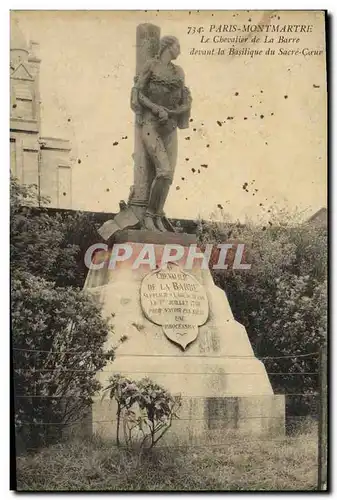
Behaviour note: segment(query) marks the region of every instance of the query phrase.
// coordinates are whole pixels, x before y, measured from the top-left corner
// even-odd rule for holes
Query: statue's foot
[[[167,232],[167,230],[164,225],[161,216],[156,216],[154,220],[156,226],[160,232]]]
[[[155,226],[153,217],[151,215],[147,214],[146,213],[143,220],[144,228],[150,231],[159,232],[159,229]]]

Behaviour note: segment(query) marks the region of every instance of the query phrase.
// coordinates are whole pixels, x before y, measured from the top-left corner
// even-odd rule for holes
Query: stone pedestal
[[[104,314],[112,319],[115,332],[107,342],[107,349],[116,344],[122,335],[126,335],[128,339],[117,348],[115,360],[107,365],[97,376],[102,385],[106,387],[109,377],[118,372],[138,380],[146,376],[162,385],[174,394],[181,394],[183,404],[179,414],[180,418],[165,436],[167,442],[177,441],[193,443],[219,441],[226,431],[260,435],[278,435],[284,433],[284,396],[274,395],[263,363],[255,357],[245,328],[234,319],[225,292],[215,286],[209,269],[201,269],[200,259],[196,260],[192,269],[187,271],[203,286],[208,298],[209,310],[208,320],[198,329],[198,337],[184,350],[165,336],[162,326],[155,324],[145,317],[141,305],[140,294],[141,282],[151,270],[147,264],[135,269],[130,268],[145,243],[154,243],[156,261],[160,264],[162,254],[168,235],[135,231],[126,231],[119,234],[119,242],[128,242],[133,249],[133,257],[127,261],[118,263],[115,269],[103,269],[89,272],[84,288],[102,303]],[[92,407],[93,431],[108,437],[115,437],[116,410],[113,403],[107,399],[102,402],[99,396]],[[178,263],[183,269],[189,247],[195,240],[195,236],[170,233],[170,242],[185,246],[185,255]]]

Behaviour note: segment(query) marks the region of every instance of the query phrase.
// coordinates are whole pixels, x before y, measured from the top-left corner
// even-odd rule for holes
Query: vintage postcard
[[[11,11],[10,52],[11,279],[13,435],[16,466],[12,488],[22,491],[307,491],[328,489],[327,464],[327,31],[328,19],[325,11],[93,11],[34,11]]]

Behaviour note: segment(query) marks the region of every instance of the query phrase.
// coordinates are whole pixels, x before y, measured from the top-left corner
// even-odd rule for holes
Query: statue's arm
[[[189,112],[191,109],[192,99],[190,90],[185,86],[182,90],[182,102],[178,107],[173,110],[168,110],[169,114],[172,115],[181,115],[181,114]]]
[[[154,60],[150,60],[145,64],[143,69],[138,76],[134,86],[132,90],[131,99],[131,108],[137,113],[141,112],[143,106],[149,109],[155,114],[159,114],[159,106],[152,102],[149,98],[145,96],[143,92],[150,77],[152,72],[153,66],[156,62]]]
[[[154,59],[149,59],[144,65],[137,77],[135,85],[135,88],[140,91],[144,89],[151,75],[155,61]]]
[[[184,72],[182,68],[176,65],[176,69],[179,74],[181,78],[182,84],[182,95],[180,103],[174,110],[167,110],[170,116],[171,115],[177,116],[181,115],[185,113],[189,113],[191,109],[192,99],[190,90],[185,85],[185,76]]]
[[[138,93],[138,98],[141,105],[151,110],[153,114],[158,115],[160,108],[161,107],[154,103],[140,91]]]

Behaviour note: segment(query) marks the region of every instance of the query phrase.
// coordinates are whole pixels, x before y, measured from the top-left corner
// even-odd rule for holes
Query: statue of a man
[[[131,106],[136,115],[136,122],[140,130],[141,139],[150,163],[149,167],[153,168],[154,174],[153,180],[150,188],[148,202],[142,224],[145,229],[163,232],[167,231],[163,222],[165,218],[163,208],[173,180],[177,157],[177,128],[188,128],[192,100],[189,89],[185,85],[184,71],[179,66],[172,63],[180,54],[180,44],[175,36],[166,36],[160,39],[158,56],[147,61],[136,79],[131,96]],[[132,205],[132,194],[128,202]]]

